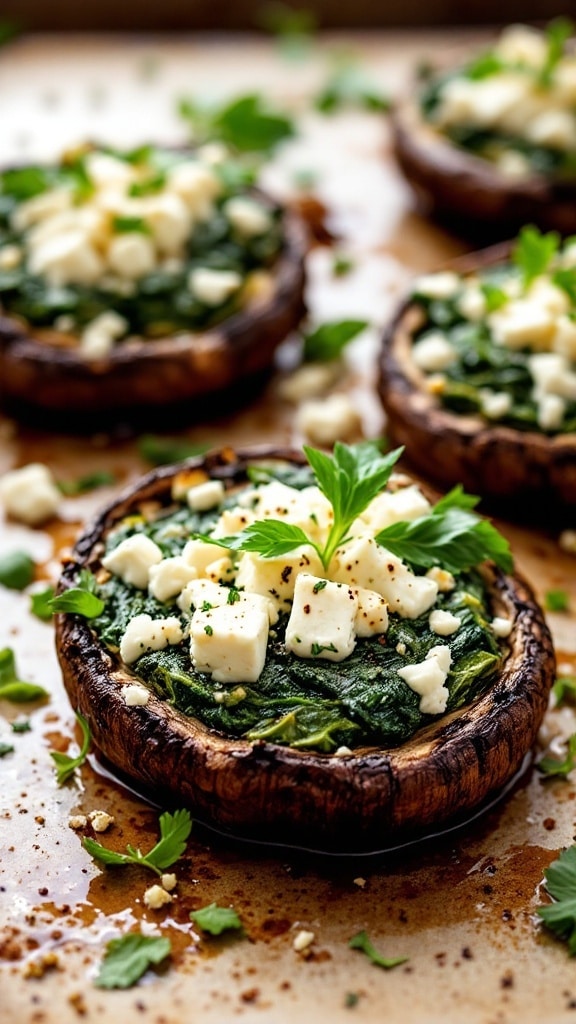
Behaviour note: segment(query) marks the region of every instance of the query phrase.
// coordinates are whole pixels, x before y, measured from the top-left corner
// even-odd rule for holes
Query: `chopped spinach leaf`
[[[31,583],[34,577],[35,568],[35,564],[33,560],[26,552],[20,551],[12,551],[0,557],[0,584],[9,589],[18,590],[23,590]]]

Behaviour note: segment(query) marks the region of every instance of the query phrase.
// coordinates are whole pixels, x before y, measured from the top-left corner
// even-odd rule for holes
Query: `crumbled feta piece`
[[[144,902],[147,908],[154,910],[160,909],[171,903],[173,898],[167,890],[158,884],[154,884],[145,891],[144,896]]]
[[[535,384],[534,393],[536,398],[546,394],[554,394],[570,400],[576,399],[576,374],[571,369],[566,357],[554,352],[546,352],[532,355],[528,357],[528,365]]]
[[[482,319],[486,313],[486,297],[480,288],[474,285],[470,285],[464,290],[457,303],[460,313],[467,319],[474,322]]]
[[[552,342],[552,348],[553,352],[560,354],[569,362],[576,363],[576,322],[567,315],[562,315],[558,317],[556,324],[556,330]]]
[[[41,463],[31,463],[18,469],[7,472],[0,479],[0,500],[3,504],[6,512],[10,517],[31,526],[37,526],[50,519],[57,513],[62,497],[49,468]]]
[[[480,389],[479,394],[482,412],[487,418],[496,420],[500,419],[508,414],[512,407],[512,398],[510,394],[506,392],[496,392],[489,389]]]
[[[76,230],[55,236],[35,247],[30,247],[28,266],[31,273],[46,277],[49,283],[55,286],[62,286],[66,284],[74,284],[90,286],[96,284],[104,270],[104,264],[99,254],[82,231]]]
[[[80,814],[78,815],[74,815],[70,817],[68,822],[68,826],[74,830],[79,830],[85,828],[87,824],[87,816]]]
[[[511,634],[513,627],[513,620],[503,617],[495,617],[492,621],[492,629],[495,635],[501,638],[506,638]]]
[[[177,884],[177,876],[173,873],[165,873],[161,875],[161,882],[162,886],[166,891],[171,892],[176,888]]]
[[[353,884],[354,884],[360,888],[364,888],[366,884],[366,879],[362,877],[358,877],[354,879],[353,880]]]
[[[191,270],[188,280],[188,288],[197,299],[206,306],[215,307],[222,305],[238,291],[242,283],[242,276],[234,271],[220,270],[204,267]]]
[[[510,179],[518,179],[532,174],[532,168],[529,159],[523,154],[515,150],[506,149],[499,153],[496,159],[496,164],[500,173]],[[475,319],[475,317],[469,317],[469,319]]]
[[[406,666],[398,670],[397,674],[403,679],[412,690],[421,696],[419,708],[423,714],[442,714],[446,709],[449,693],[445,685],[451,663],[451,652],[448,646],[442,645],[431,649],[423,662]]]
[[[95,318],[85,326],[80,336],[80,346],[83,354],[95,358],[105,357],[112,350],[115,341],[127,333],[129,325],[125,319],[113,310],[108,310]]]
[[[309,440],[316,444],[324,446],[331,446],[338,440],[350,440],[362,434],[362,419],[350,398],[347,394],[337,393],[320,400],[306,400],[297,408],[295,416],[295,426]]]
[[[174,616],[161,619],[153,620],[150,615],[143,613],[131,619],[123,635],[120,645],[120,655],[125,664],[132,664],[143,654],[149,651],[158,651],[169,645],[179,644],[183,640],[184,636],[179,619]]]
[[[229,550],[214,544],[199,540],[192,540],[187,542],[182,552],[182,558],[189,564],[195,568],[199,577],[205,575],[206,567],[219,558],[225,558],[229,557]]]
[[[525,135],[532,142],[539,146],[567,150],[573,150],[576,146],[576,119],[571,111],[559,109],[552,109],[544,111],[525,125]]]
[[[564,551],[570,554],[576,554],[576,531],[572,530],[563,530],[559,537],[558,541],[560,548]]]
[[[366,522],[373,534],[377,534],[381,530],[398,522],[415,520],[428,514],[432,507],[417,485],[402,487],[393,493],[387,492],[382,493],[372,500],[360,517],[362,521]]]
[[[460,618],[447,611],[439,609],[435,609],[430,613],[429,620],[429,627],[432,632],[442,636],[449,636],[455,633],[460,628],[461,622]]]
[[[331,578],[354,587],[363,587],[375,591],[385,598],[391,611],[397,612],[403,617],[416,618],[428,610],[435,602],[438,591],[436,582],[426,576],[415,576],[399,558],[377,544],[371,536],[360,536],[353,538],[336,551],[330,570]]]
[[[236,579],[236,586],[243,589],[246,593],[259,594],[272,600],[278,611],[290,611],[297,575],[303,572],[321,576],[323,572],[322,563],[316,551],[308,546],[302,546],[282,556],[264,559],[249,552],[241,553]]]
[[[358,608],[354,622],[354,630],[356,635],[360,637],[367,637],[385,633],[388,628],[388,606],[383,597],[375,591],[362,588],[353,588],[358,600]]]
[[[207,511],[221,504],[225,495],[225,489],[223,483],[218,480],[210,480],[196,485],[190,488],[187,493],[187,502],[189,507],[194,511]]]
[[[341,661],[352,653],[356,643],[354,627],[359,605],[357,591],[345,585],[329,581],[307,573],[300,573],[296,579],[292,608],[286,629],[285,641],[286,649],[302,658],[320,658],[335,662]]]
[[[234,229],[242,236],[248,238],[259,236],[268,231],[271,225],[271,215],[269,210],[260,203],[248,197],[238,196],[230,199],[224,204],[223,212]]]
[[[539,427],[543,430],[559,430],[563,422],[566,409],[566,403],[564,399],[558,395],[554,394],[544,394],[537,398],[537,418]]]
[[[98,833],[105,832],[115,821],[114,817],[105,811],[101,810],[94,810],[89,813],[88,818],[94,831]]]
[[[511,24],[504,29],[497,43],[497,53],[503,60],[512,64],[522,64],[539,70],[545,62],[547,52],[546,44],[542,32],[525,25],[517,24]]]
[[[452,298],[459,290],[461,286],[461,281],[459,276],[455,273],[447,271],[418,277],[415,282],[413,290],[415,294],[428,298],[441,300]]]
[[[161,549],[148,537],[143,534],[137,533],[121,541],[119,545],[101,560],[103,567],[113,574],[118,576],[127,584],[132,585],[140,589],[145,589],[148,585],[150,568],[161,562],[163,557]]]
[[[121,277],[133,281],[153,271],[156,265],[156,256],[153,243],[150,238],[141,232],[133,231],[119,234],[111,239],[107,254],[107,261],[111,269]]]
[[[401,641],[396,644],[396,648],[395,648],[397,653],[402,656],[405,656],[407,649],[406,644],[402,641]]]
[[[144,706],[148,703],[150,696],[150,691],[144,686],[137,683],[124,685],[122,688],[122,696],[126,706]]]
[[[193,614],[190,625],[190,651],[192,663],[198,671],[210,673],[215,682],[256,682],[262,672],[265,663],[269,623],[268,615],[258,602],[249,602],[247,596],[245,601],[213,607],[205,612],[198,608]]]
[[[275,624],[279,618],[274,602],[270,598],[254,593],[248,593],[220,585],[215,581],[207,579],[201,579],[189,582],[178,603],[185,613],[190,613],[192,609],[205,611],[215,607],[243,604],[249,609],[257,608],[264,612],[268,617],[270,624]]]
[[[352,753],[351,749],[346,746],[339,746],[334,752],[334,756],[339,757],[343,757],[348,755]]]
[[[22,249],[20,246],[13,244],[5,244],[0,249],[0,269],[4,271],[15,269],[22,262]]]
[[[206,578],[218,584],[222,583],[226,583],[230,584],[234,582],[236,575],[236,568],[230,557],[224,557],[215,560],[207,565],[205,569],[205,574]]]
[[[218,196],[222,188],[221,182],[212,169],[197,161],[184,161],[171,168],[168,175],[167,187],[181,197],[197,220],[203,220],[212,213],[214,199]]]
[[[24,231],[36,224],[63,211],[72,208],[73,200],[71,189],[63,187],[47,190],[17,205],[11,217],[11,222],[16,231]]]
[[[547,348],[551,342],[555,331],[556,323],[554,314],[535,300],[521,298],[517,300],[511,301],[505,306],[491,314],[488,318],[488,322],[492,329],[495,342],[514,350],[526,348],[531,348],[537,350]]]
[[[335,360],[324,363],[305,363],[280,381],[278,388],[278,393],[283,400],[296,404],[312,398],[317,398],[325,394],[338,378],[342,372],[342,366],[340,362]]]
[[[301,953],[308,949],[312,945],[315,940],[315,934],[314,932],[302,929],[295,935],[293,942],[293,947],[296,952]]]
[[[413,360],[416,366],[424,372],[432,372],[443,371],[453,364],[457,358],[456,348],[439,332],[431,332],[417,341],[412,350]]]
[[[165,191],[147,198],[143,211],[143,219],[151,231],[153,242],[161,256],[177,256],[183,249],[192,229],[192,217],[184,199],[176,194]]]
[[[129,185],[133,177],[133,169],[126,161],[107,153],[100,151],[86,153],[85,164],[87,173],[91,181],[98,186],[125,186]]]
[[[150,566],[149,573],[149,584],[148,588],[151,595],[161,602],[165,602],[181,593],[189,582],[197,578],[197,569],[191,565],[181,556],[173,557],[165,558],[161,561]]]

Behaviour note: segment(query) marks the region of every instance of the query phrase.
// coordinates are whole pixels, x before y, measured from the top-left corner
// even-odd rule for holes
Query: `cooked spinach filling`
[[[140,275],[131,271],[126,280],[108,269],[99,280],[88,282],[57,281],[57,275],[37,272],[31,259],[30,238],[38,224],[22,226],[17,212],[28,202],[57,189],[71,192],[73,210],[84,210],[91,216],[90,206],[97,186],[90,176],[90,149],[52,166],[32,165],[6,170],[0,174],[0,303],[3,310],[35,326],[79,333],[99,316],[112,310],[126,321],[122,339],[131,336],[155,338],[186,330],[203,330],[233,314],[247,301],[243,287],[250,272],[271,266],[282,248],[281,211],[268,204],[269,223],[265,230],[251,234],[240,232],[226,214],[226,201],[247,193],[230,172],[229,163],[212,169],[220,184],[209,216],[194,216],[192,229],[177,259],[163,258],[161,246],[155,264]],[[171,170],[193,159],[195,154],[145,146],[128,153],[100,149],[134,170],[138,178],[126,186],[126,201],[143,203],[167,192]],[[190,289],[190,275],[199,268],[238,274],[243,284],[219,301],[205,301]],[[153,237],[145,216],[122,213],[112,216],[106,229],[114,239],[121,235]],[[94,244],[100,258],[100,238]]]
[[[459,576],[452,592],[440,594],[435,607],[457,614],[462,624],[454,635],[441,638],[430,630],[427,613],[412,621],[391,613],[387,634],[358,640],[352,655],[338,663],[299,658],[286,651],[283,641],[288,615],[282,615],[270,634],[264,670],[256,683],[223,687],[206,674],[197,672],[191,664],[188,640],[157,652],[143,654],[132,666],[133,672],[150,686],[158,696],[223,736],[261,740],[329,753],[342,746],[353,748],[365,745],[394,746],[406,741],[417,729],[433,719],[419,711],[420,698],[397,674],[399,668],[422,661],[439,642],[449,645],[453,663],[446,683],[450,694],[447,711],[456,709],[478,697],[494,676],[501,660],[498,645],[488,624],[491,617],[488,596],[480,575],[473,571]],[[133,515],[118,526],[108,539],[108,552],[133,533],[145,533],[169,557],[180,553],[191,534],[208,532],[224,506],[235,507],[239,492],[234,492],[216,512],[199,514],[184,507],[171,506],[151,521]],[[162,603],[113,575],[98,586],[98,595],[105,601],[105,611],[92,624],[103,644],[116,651],[127,626],[133,617],[144,612],[156,619],[180,614],[175,601]],[[302,487],[313,482],[309,470],[288,470],[282,479],[291,486]],[[266,483],[271,478],[266,470],[257,470],[251,475]]]

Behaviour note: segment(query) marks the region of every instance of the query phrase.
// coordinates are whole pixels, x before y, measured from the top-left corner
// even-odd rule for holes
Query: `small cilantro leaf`
[[[116,478],[113,473],[106,471],[96,471],[96,472],[84,475],[75,480],[63,481],[58,481],[58,486],[60,490],[65,496],[72,497],[91,491],[100,487],[115,484]]]
[[[530,225],[522,228],[512,251],[512,260],[521,272],[524,288],[528,288],[532,281],[548,269],[554,256],[559,251],[560,237],[557,232],[542,233],[535,227]]]
[[[545,595],[545,606],[548,611],[555,612],[564,612],[569,611],[570,606],[568,593],[564,590],[558,589],[556,590],[548,590]]]
[[[204,454],[208,447],[207,445],[194,443],[181,438],[161,437],[149,434],[141,437],[138,443],[138,450],[141,457],[155,466],[180,462],[194,456]]]
[[[22,681],[17,677],[14,651],[10,648],[5,648],[0,651],[0,698],[12,701],[16,703],[33,701],[47,698],[49,694],[44,688],[38,685]]]
[[[14,746],[10,744],[0,740],[0,758],[1,758],[9,754],[14,752]]]
[[[161,963],[171,953],[171,943],[167,937],[147,936],[137,933],[129,933],[128,935],[109,941],[106,947],[106,953],[95,981],[97,987],[108,989],[118,988],[122,989],[129,988],[137,982],[149,966]]]
[[[35,564],[32,558],[25,552],[17,550],[8,553],[0,557],[0,584],[9,589],[16,590],[23,590],[31,583],[34,577]]]
[[[482,53],[472,62],[466,68],[464,73],[467,78],[474,81],[484,79],[500,73],[504,70],[506,66],[500,57],[493,51],[488,50]]]
[[[537,764],[538,770],[548,777],[565,777],[573,770],[576,765],[576,733],[568,739],[566,756],[563,761],[549,756],[542,757]]]
[[[43,590],[30,594],[30,611],[38,618],[44,621],[49,621],[52,617],[53,613],[52,608],[52,604],[55,594],[54,587],[49,586]]]
[[[161,838],[148,854],[144,854],[139,850],[127,844],[127,854],[117,853],[88,838],[83,839],[84,848],[95,858],[109,866],[125,866],[129,864],[137,864],[148,868],[159,875],[183,855],[192,827],[191,814],[183,808],[173,814],[166,812],[160,815],[159,822]]]
[[[52,599],[51,606],[53,612],[78,614],[90,619],[98,617],[104,609],[105,605],[104,601],[95,594],[96,580],[92,573],[88,570],[82,569],[79,574],[79,582],[77,586],[70,588]]]
[[[484,296],[486,304],[486,309],[487,313],[492,313],[503,307],[509,301],[509,297],[504,290],[488,282],[484,282],[480,284],[480,289]]]
[[[407,962],[408,957],[390,958],[385,958],[376,950],[366,931],[362,930],[355,935],[350,939],[348,944],[349,948],[358,950],[364,953],[371,961],[374,965],[382,968],[388,970]]]
[[[568,296],[572,304],[576,306],[576,268],[557,268],[552,275],[552,283],[565,292]]]
[[[557,860],[551,863],[544,873],[547,891],[556,902],[550,905],[538,907],[537,912],[544,923],[554,934],[568,943],[568,949],[571,956],[576,955],[576,846],[572,846],[563,851]]]
[[[191,124],[196,140],[219,139],[240,153],[269,153],[281,142],[296,135],[294,122],[284,114],[271,108],[262,95],[256,93],[237,97],[220,107],[211,109],[203,108],[191,100],[182,100],[179,104],[179,114]]]
[[[304,362],[325,362],[338,358],[347,344],[354,338],[367,328],[369,322],[360,320],[331,321],[320,325],[311,332],[304,335],[303,358]]]
[[[82,744],[79,754],[75,757],[56,751],[51,751],[50,754],[56,766],[56,779],[58,786],[62,785],[75,774],[76,768],[82,766],[86,760],[91,741],[91,734],[89,724],[85,718],[81,713],[77,712],[76,717],[81,729],[82,735]]]
[[[32,728],[29,719],[26,718],[22,719],[17,719],[11,723],[11,728],[13,733],[20,734],[28,732],[32,730]]]
[[[243,926],[241,921],[237,913],[233,908],[221,907],[214,903],[211,904],[190,913],[190,919],[203,931],[215,936],[217,936],[228,930],[241,930]]]

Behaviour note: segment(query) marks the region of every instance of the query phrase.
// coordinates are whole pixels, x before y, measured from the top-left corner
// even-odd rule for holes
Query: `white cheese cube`
[[[534,394],[537,398],[542,395],[551,394],[559,395],[568,399],[576,399],[576,374],[571,370],[566,357],[557,353],[540,353],[528,357],[528,365],[535,384]]]
[[[410,485],[392,493],[385,491],[372,500],[360,518],[368,525],[373,534],[377,534],[381,530],[400,521],[411,521],[427,515],[432,507],[417,485]]]
[[[511,634],[513,626],[513,620],[506,618],[497,616],[492,621],[492,629],[495,635],[500,638],[506,638]]]
[[[442,300],[451,298],[457,293],[461,286],[461,278],[455,273],[447,271],[418,277],[415,282],[413,288],[413,292],[426,298]]]
[[[492,314],[488,319],[496,342],[514,350],[523,348],[542,349],[548,348],[552,340],[556,326],[554,313],[537,303],[526,299],[518,299],[509,303],[500,310]]]
[[[94,831],[98,833],[105,832],[115,821],[114,817],[104,810],[93,810],[89,813],[88,818]]]
[[[236,579],[236,586],[251,594],[259,594],[272,600],[277,611],[290,611],[298,574],[303,572],[321,576],[323,571],[321,560],[315,550],[309,546],[303,546],[280,557],[265,559],[253,553],[245,552],[241,554]]]
[[[564,150],[573,150],[576,146],[576,119],[570,111],[559,109],[549,109],[540,114],[525,125],[525,134],[528,140],[540,146]]]
[[[287,650],[303,658],[318,658],[339,662],[351,654],[355,646],[355,622],[359,604],[357,593],[353,588],[305,573],[300,573],[296,580],[293,605],[286,629],[285,641]]]
[[[95,358],[103,357],[107,355],[113,347],[115,341],[127,333],[129,324],[121,315],[112,310],[107,310],[89,322],[83,330],[80,339],[80,346],[83,353],[88,356]]]
[[[226,537],[240,532],[253,522],[257,518],[252,511],[245,507],[239,506],[232,509],[224,509],[212,530],[210,535],[215,538]]]
[[[143,217],[151,231],[153,240],[159,252],[164,255],[173,256],[181,254],[192,229],[192,219],[191,214],[184,200],[177,195],[167,192],[163,192],[148,198],[144,204]]]
[[[441,102],[438,112],[438,119],[444,125],[466,124],[472,127],[494,127],[503,125],[507,114],[517,106],[526,96],[526,84],[524,75],[509,72],[477,80],[473,80],[457,77],[447,82],[441,93]]]
[[[178,164],[169,171],[167,182],[167,188],[182,198],[193,215],[198,219],[203,219],[210,213],[214,199],[220,194],[222,187],[220,180],[213,170],[199,162],[193,161],[186,161]]]
[[[512,396],[506,392],[495,392],[488,389],[480,389],[479,394],[481,405],[481,411],[487,418],[496,420],[501,418],[509,413],[512,407]]]
[[[142,655],[150,651],[158,651],[170,645],[178,644],[183,640],[184,636],[178,617],[153,620],[150,615],[143,613],[130,620],[121,640],[120,647],[120,655],[125,664],[132,664]]]
[[[457,360],[457,352],[451,343],[439,332],[433,332],[421,338],[413,347],[412,354],[415,365],[424,372],[435,372],[445,370]]]
[[[440,593],[449,592],[454,589],[456,584],[455,577],[447,570],[436,567],[431,567],[426,574],[427,578],[431,579],[437,584],[438,590]]]
[[[325,394],[338,378],[342,372],[342,365],[337,359],[324,363],[305,363],[280,381],[278,388],[278,393],[283,400],[296,404],[308,399],[317,398]]]
[[[186,499],[189,507],[194,511],[207,511],[221,504],[225,495],[225,489],[223,483],[217,480],[209,480],[191,487],[187,492]]]
[[[31,463],[23,467],[6,473],[0,479],[0,500],[3,504],[6,512],[10,517],[31,526],[36,526],[52,518],[57,512],[61,502],[62,496],[48,467],[40,463]]]
[[[96,283],[105,271],[102,260],[83,231],[77,230],[52,237],[43,244],[31,249],[29,260],[29,268],[31,273],[43,276],[54,286],[62,286],[67,284],[92,285]]]
[[[216,307],[226,302],[241,287],[242,281],[241,275],[235,271],[223,270],[202,267],[192,270],[188,278],[188,288],[199,301],[208,307]]]
[[[151,565],[149,571],[149,593],[160,602],[165,602],[181,593],[186,585],[192,580],[197,579],[197,570],[181,556],[164,558],[158,563]]]
[[[110,268],[121,277],[133,281],[149,273],[155,269],[157,261],[153,243],[149,237],[141,232],[132,231],[115,235],[111,240],[108,248],[107,259]]]
[[[556,329],[552,342],[552,351],[565,357],[567,361],[576,363],[576,322],[568,316],[559,316],[557,320]]]
[[[143,900],[146,907],[154,910],[161,909],[166,905],[171,903],[173,898],[167,890],[162,886],[158,884],[154,884],[145,891]]]
[[[432,632],[442,636],[449,636],[455,633],[460,627],[462,620],[448,611],[439,609],[435,609],[430,613],[429,620],[429,627]]]
[[[537,418],[539,427],[543,430],[555,431],[560,429],[562,425],[566,409],[566,403],[564,399],[557,395],[553,394],[542,394],[537,400]]]
[[[530,162],[527,157],[518,151],[506,149],[498,154],[496,160],[496,164],[501,174],[510,179],[517,179],[522,178],[531,174],[532,170]],[[469,319],[475,319],[475,317],[469,317]]]
[[[361,588],[353,588],[358,600],[358,608],[354,622],[354,630],[357,636],[366,637],[385,633],[388,628],[388,607],[386,601],[377,592]]]
[[[110,572],[119,577],[127,584],[132,585],[140,589],[145,589],[148,585],[150,568],[161,562],[163,557],[161,549],[148,537],[141,533],[137,533],[121,541],[119,545],[102,559],[102,565]]]
[[[12,226],[18,231],[24,231],[33,225],[72,207],[73,203],[71,189],[64,187],[50,189],[37,195],[30,199],[18,204],[11,217]]]
[[[446,709],[449,692],[445,685],[451,663],[451,654],[449,646],[438,646],[431,649],[423,662],[406,666],[398,670],[398,674],[408,685],[415,692],[421,696],[420,711],[425,714],[442,714]]]
[[[362,587],[375,591],[385,598],[388,603],[390,611],[396,612],[405,618],[416,618],[428,610],[435,602],[438,591],[437,582],[426,576],[416,576],[403,564],[401,560],[381,546],[371,536],[357,536],[338,549],[330,566],[330,577],[354,587]]]
[[[333,521],[333,510],[329,501],[315,485],[299,490],[288,486],[278,481],[273,481],[254,492],[252,512],[252,521],[262,519],[280,519],[299,527],[316,543],[323,544]]]
[[[148,704],[150,697],[150,691],[143,685],[138,683],[123,685],[121,693],[125,704],[130,707],[140,706],[144,706]]]
[[[572,59],[565,58],[556,67],[554,78],[554,89],[560,103],[572,107],[576,106],[576,62]]]
[[[199,672],[209,672],[215,681],[224,683],[233,682],[256,682],[261,674],[265,662],[269,623],[268,616],[257,603],[246,601],[216,606],[207,611],[196,610],[192,616],[190,628],[190,651],[192,662]]]
[[[529,300],[537,303],[552,313],[556,316],[567,313],[570,308],[570,300],[567,292],[554,284],[549,278],[540,276],[533,281],[530,287],[529,294]]]
[[[192,540],[187,542],[182,552],[182,556],[186,562],[195,568],[199,577],[205,576],[207,566],[220,558],[229,558],[229,549],[200,540]]]
[[[231,584],[235,579],[236,573],[236,569],[230,557],[224,557],[215,560],[207,565],[204,571],[207,579],[217,583],[224,583]]]
[[[503,61],[512,64],[521,64],[538,69],[543,66],[547,53],[547,46],[542,32],[525,25],[513,24],[503,30],[497,43],[496,51]]]
[[[457,304],[460,313],[467,319],[471,321],[477,321],[482,319],[486,313],[486,297],[480,288],[474,285],[471,285],[466,287],[462,294],[459,298]]]
[[[295,426],[310,442],[326,447],[330,447],[338,440],[348,441],[360,436],[362,432],[362,422],[361,417],[349,396],[345,394],[337,393],[320,400],[308,400],[302,403],[295,412]]]
[[[198,579],[190,582],[182,593],[178,603],[182,610],[187,614],[193,609],[206,611],[213,607],[232,606],[243,603],[248,609],[255,608],[265,612],[271,625],[275,624],[278,619],[278,614],[272,600],[261,595],[255,594],[249,594],[219,584],[213,580],[207,579]]]
[[[223,211],[233,228],[245,238],[249,238],[261,235],[268,231],[271,225],[271,212],[260,203],[248,197],[236,196],[224,203]]]
[[[85,166],[89,177],[96,186],[108,186],[113,185],[126,187],[137,178],[132,164],[110,154],[100,151],[95,151],[86,155],[85,160]]]
[[[14,269],[19,266],[22,260],[23,252],[22,248],[20,246],[13,244],[5,244],[0,249],[0,269],[5,271]]]

